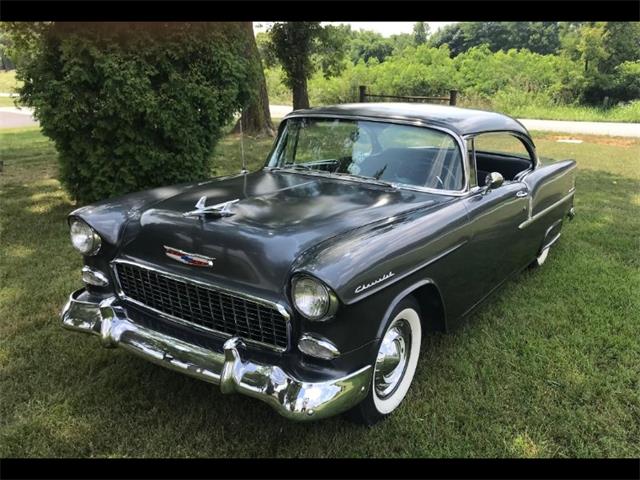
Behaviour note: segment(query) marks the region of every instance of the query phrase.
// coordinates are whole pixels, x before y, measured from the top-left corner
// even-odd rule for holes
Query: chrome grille
[[[184,321],[231,336],[238,336],[246,340],[257,342],[285,350],[288,344],[287,319],[274,307],[256,302],[218,290],[213,287],[196,284],[136,265],[125,263],[116,263],[116,269],[121,289],[126,297],[158,311]]]

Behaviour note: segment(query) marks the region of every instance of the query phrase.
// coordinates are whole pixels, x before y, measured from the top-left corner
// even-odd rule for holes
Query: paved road
[[[518,119],[524,124],[527,129],[532,130],[557,132],[578,134],[601,135],[629,137],[640,137],[640,123],[589,122],[575,121],[562,121],[548,120],[526,119]],[[270,105],[272,117],[276,118],[280,118],[284,116],[292,110],[291,106],[279,105]]]
[[[540,120],[530,119],[518,119],[524,124],[527,129],[532,130],[559,132],[578,134],[601,135],[628,137],[640,137],[640,123],[593,122],[573,121]]]
[[[587,122],[565,121],[526,119],[520,119],[525,126],[531,130],[536,130],[575,134],[603,135],[640,138],[640,123]],[[37,125],[37,121],[32,116],[31,110],[27,108],[4,107],[0,107],[0,128],[20,127],[30,125]],[[291,106],[281,105],[270,105],[271,114],[275,118],[281,118],[292,110]]]
[[[13,128],[27,126],[38,125],[37,120],[32,115],[32,110],[27,108],[5,107],[0,107],[0,128]]]

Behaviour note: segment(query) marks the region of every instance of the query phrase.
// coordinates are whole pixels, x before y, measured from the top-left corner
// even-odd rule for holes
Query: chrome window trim
[[[532,167],[524,171],[529,172],[539,168],[540,164],[535,145],[530,137],[520,132],[509,130],[488,130],[486,131],[474,132],[463,136],[464,140],[474,139],[480,135],[491,134],[498,134],[502,133],[512,135],[522,141],[530,156],[529,160],[532,162]],[[474,153],[475,151],[475,140],[474,142]]]
[[[444,195],[447,196],[462,196],[466,195],[469,189],[469,178],[468,157],[465,144],[462,137],[455,131],[446,127],[436,125],[420,120],[404,118],[405,117],[386,117],[340,114],[316,114],[312,113],[300,114],[294,112],[287,115],[282,121],[282,130],[286,129],[286,120],[294,118],[313,118],[340,119],[406,125],[413,126],[441,131],[451,136],[455,141],[459,149],[463,166],[463,187],[459,190],[446,190],[400,184],[393,184],[393,186],[399,189]],[[274,154],[280,150],[281,145],[279,141],[278,144],[273,150],[268,157],[263,169],[275,168],[269,166]],[[313,175],[317,173],[314,172],[293,170],[285,170],[289,173]],[[351,181],[355,180],[346,176],[332,176],[329,178],[336,178]],[[283,132],[279,132],[280,138]],[[286,169],[279,169],[282,171]]]
[[[238,297],[276,309],[282,315],[285,320],[287,332],[287,347],[285,348],[276,346],[272,344],[250,339],[240,336],[244,342],[269,349],[281,353],[287,351],[291,346],[292,329],[291,326],[291,316],[286,308],[280,303],[271,301],[242,292],[240,292],[213,284],[193,279],[133,261],[122,259],[113,259],[110,264],[115,280],[115,292],[120,299],[137,305],[155,313],[162,317],[180,324],[208,333],[213,333],[224,338],[228,338],[237,337],[238,335],[231,334],[199,325],[163,312],[152,307],[144,303],[129,297],[123,292],[117,270],[117,264],[126,264],[158,273],[184,283],[188,283],[224,293],[229,295]]]

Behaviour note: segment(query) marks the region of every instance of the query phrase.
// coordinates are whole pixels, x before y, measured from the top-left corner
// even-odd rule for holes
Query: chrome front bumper
[[[85,289],[81,289],[71,295],[61,314],[63,328],[98,335],[104,347],[111,348],[120,347],[164,367],[179,371],[211,383],[218,384],[223,394],[236,392],[251,396],[266,402],[282,415],[290,419],[302,421],[324,418],[346,411],[364,398],[371,383],[372,370],[370,365],[346,376],[322,382],[306,382],[296,378],[277,366],[243,361],[238,350],[243,341],[235,336],[224,343],[223,352],[213,351],[134,323],[127,314],[126,308],[115,296],[97,303],[78,299]]]

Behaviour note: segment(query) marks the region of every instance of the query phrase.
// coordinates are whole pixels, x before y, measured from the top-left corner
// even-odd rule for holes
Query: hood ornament
[[[164,247],[166,256],[172,259],[188,265],[202,267],[212,267],[213,265],[214,258],[196,254],[190,253],[171,247],[165,245]]]
[[[234,215],[234,214],[230,209],[232,205],[239,201],[239,199],[232,200],[214,205],[205,207],[207,198],[206,196],[202,196],[197,202],[194,210],[183,213],[185,217],[189,216],[206,215],[214,215],[220,217],[224,217]]]

